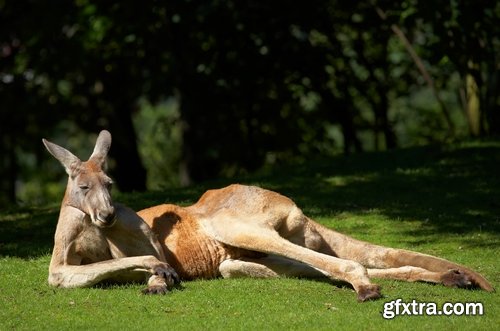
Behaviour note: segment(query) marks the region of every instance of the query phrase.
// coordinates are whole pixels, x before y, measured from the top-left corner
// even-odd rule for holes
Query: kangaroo
[[[143,292],[147,294],[166,293],[178,280],[208,279],[218,277],[325,277],[346,282],[352,285],[360,302],[381,298],[380,287],[371,282],[370,278],[380,278],[438,283],[451,287],[470,288],[477,287],[489,291],[495,290],[484,277],[466,267],[437,257],[410,251],[385,247],[357,240],[321,225],[305,215],[292,200],[278,193],[257,187],[234,184],[221,189],[206,191],[195,204],[187,207],[166,204],[150,207],[136,213],[128,208],[112,202],[110,194],[111,179],[103,171],[106,156],[111,144],[111,134],[104,130],[99,134],[93,153],[88,161],[83,162],[66,149],[43,139],[46,148],[65,168],[69,178],[55,234],[55,242],[49,270],[49,284],[62,287],[77,287],[92,286],[103,281],[138,281],[148,279],[148,286]]]
[[[102,131],[98,136],[94,150],[88,161],[83,162],[70,152],[62,147],[43,139],[44,144],[49,152],[63,165],[69,177],[64,197],[62,202],[54,239],[54,245],[49,268],[49,285],[60,287],[89,287],[104,281],[117,282],[142,281],[148,280],[148,286],[143,292],[148,293],[165,293],[178,279],[177,273],[166,261],[164,253],[155,235],[144,221],[131,209],[113,202],[110,195],[112,181],[103,170],[111,142],[110,132]]]

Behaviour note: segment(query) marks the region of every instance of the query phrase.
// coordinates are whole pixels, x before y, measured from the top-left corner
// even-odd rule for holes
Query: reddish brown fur
[[[421,280],[444,283],[445,285],[462,287],[471,285],[470,279],[474,279],[475,285],[488,290],[492,289],[488,282],[478,274],[464,267],[445,260],[422,254],[383,247],[356,240],[326,228],[304,216],[291,200],[274,192],[255,187],[232,185],[221,189],[207,191],[196,204],[185,208],[173,205],[162,205],[148,208],[138,213],[159,237],[168,262],[186,279],[217,277],[220,273],[222,265],[238,270],[222,270],[224,276],[260,275],[265,276],[282,274],[318,276],[318,272],[305,267],[280,260],[266,258],[269,253],[282,254],[287,257],[296,257],[302,259],[297,253],[278,250],[268,245],[281,237],[293,243],[330,256],[356,261],[369,268],[367,273],[372,277],[391,278],[410,281]],[[328,274],[337,273],[358,287],[358,299],[362,301],[379,297],[379,287],[368,282],[358,264],[347,264],[339,269],[332,269]],[[449,268],[459,268],[463,271],[450,282]],[[267,239],[269,229],[281,236]],[[238,260],[242,263],[225,263],[229,260]],[[210,228],[200,226],[206,223]],[[309,259],[304,255],[304,261]]]

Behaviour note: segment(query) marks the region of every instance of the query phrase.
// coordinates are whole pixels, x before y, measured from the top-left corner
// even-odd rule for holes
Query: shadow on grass
[[[308,163],[282,175],[277,175],[261,176],[258,181],[292,198],[311,217],[329,215],[333,217],[343,212],[362,213],[373,211],[385,215],[395,222],[399,220],[410,221],[414,220],[423,221],[427,226],[419,231],[455,233],[463,233],[474,231],[500,233],[500,143],[481,146],[443,149],[439,147],[416,148],[391,152],[363,154],[346,157],[340,157]]]
[[[0,213],[0,257],[5,256],[10,256],[24,258],[33,258],[50,253],[53,245],[53,240],[59,209],[51,208],[34,208],[27,207]]]
[[[418,227],[410,233],[400,233],[418,238],[431,236],[437,233],[451,233],[486,232],[500,234],[500,142],[450,147],[433,147],[415,148],[388,152],[359,154],[346,157],[342,156],[310,161],[302,165],[277,168],[239,180],[225,180],[206,183],[191,188],[167,190],[163,192],[153,192],[115,195],[115,200],[128,205],[135,210],[162,203],[188,205],[195,202],[206,189],[221,187],[232,182],[254,184],[277,191],[292,198],[311,218],[322,216],[339,217],[344,211],[356,214],[372,213],[383,214],[397,226],[398,220],[425,222],[426,227]],[[0,213],[0,256],[11,256],[29,258],[51,253],[58,214],[58,208],[24,208]],[[489,247],[498,245],[471,239],[470,244]]]

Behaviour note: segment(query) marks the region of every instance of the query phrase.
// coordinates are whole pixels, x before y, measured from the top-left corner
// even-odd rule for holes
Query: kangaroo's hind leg
[[[317,233],[319,233],[323,240],[319,251],[328,254],[333,254],[341,258],[354,260],[368,268],[369,277],[388,278],[410,281],[420,280],[443,284],[452,287],[478,287],[488,291],[494,290],[491,284],[481,275],[464,266],[433,256],[401,249],[397,249],[385,247],[361,241],[327,228],[313,221],[309,220]]]
[[[357,293],[359,302],[373,299],[380,298],[380,288],[370,282],[366,269],[360,264],[354,261],[346,260],[318,252],[291,242],[280,235],[274,226],[281,229],[285,227],[289,229],[285,232],[296,233],[303,228],[301,223],[286,223],[290,220],[279,220],[273,219],[253,221],[249,220],[241,220],[238,215],[226,209],[224,213],[220,213],[209,219],[203,220],[203,226],[207,234],[218,241],[231,246],[283,257],[303,263],[325,272],[330,279],[347,281],[352,285]],[[290,231],[292,225],[298,229]]]
[[[219,267],[219,271],[224,278],[238,278],[242,277],[261,278],[293,277],[304,278],[327,278],[327,275],[322,271],[303,263],[293,260],[274,255],[258,258],[251,258],[229,259],[222,262]]]

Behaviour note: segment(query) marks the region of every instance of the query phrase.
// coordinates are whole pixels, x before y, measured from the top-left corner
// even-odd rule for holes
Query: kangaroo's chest
[[[75,254],[81,258],[81,264],[88,264],[102,261],[112,259],[112,255],[106,238],[99,229],[93,227],[89,227],[82,231],[75,240],[74,245]]]

